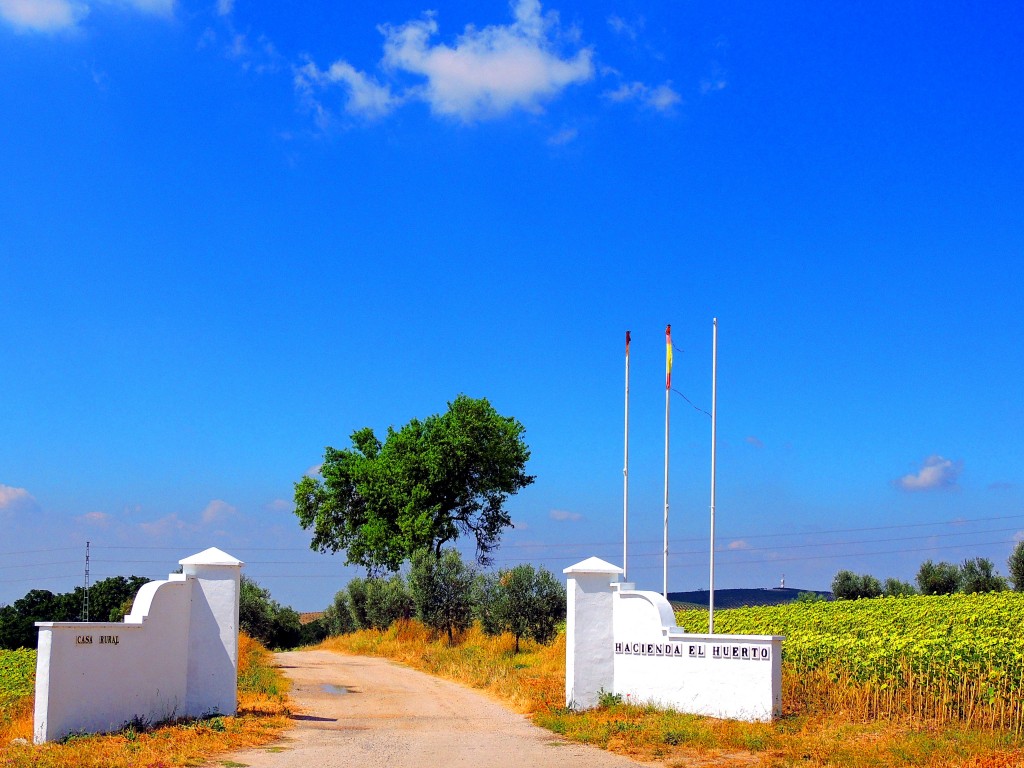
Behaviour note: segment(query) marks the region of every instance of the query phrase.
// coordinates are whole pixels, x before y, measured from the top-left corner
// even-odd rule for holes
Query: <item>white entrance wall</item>
[[[684,712],[745,721],[764,721],[781,714],[781,637],[756,635],[692,635],[675,626],[674,612],[666,599],[659,593],[635,590],[633,584],[618,582],[621,569],[594,557],[565,569],[568,579],[566,698],[568,705],[583,708],[596,706],[601,692],[613,693],[632,703],[651,703]]]
[[[115,730],[138,717],[152,723],[175,717],[195,717],[212,713],[234,715],[237,705],[238,609],[241,562],[218,549],[212,548],[180,561],[183,573],[143,585],[123,622],[39,622],[34,731],[35,743],[57,740],[73,732],[105,732]]]

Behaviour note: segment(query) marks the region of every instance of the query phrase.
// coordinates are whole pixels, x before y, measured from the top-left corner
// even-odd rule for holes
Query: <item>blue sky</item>
[[[92,542],[92,578],[131,573],[160,578],[190,553],[215,545],[247,561],[247,573],[298,610],[320,610],[352,574],[340,556],[313,554],[291,511],[292,484],[358,427],[396,425],[440,411],[459,393],[484,398],[525,425],[536,482],[509,503],[517,528],[507,534],[496,565],[531,562],[559,570],[590,555],[622,561],[623,333],[632,331],[630,579],[660,590],[665,323],[673,324],[675,389],[703,410],[711,408],[711,318],[719,318],[718,586],[827,588],[839,568],[911,580],[921,560],[989,556],[1000,570],[1024,530],[1022,257],[1024,253],[1024,12],[1017,3],[781,4],[590,2],[287,4],[222,0],[0,0],[0,602],[11,602],[33,586],[61,592],[81,583],[85,542]],[[707,586],[710,419],[672,394],[670,590]]]

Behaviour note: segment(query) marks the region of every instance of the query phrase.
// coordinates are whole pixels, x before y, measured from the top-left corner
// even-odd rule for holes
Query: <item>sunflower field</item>
[[[831,602],[815,602],[715,611],[716,633],[783,635],[783,698],[804,707],[840,710],[867,717],[910,717],[1023,732],[1024,720],[1024,593],[1004,592],[989,594],[893,597]],[[694,609],[677,612],[677,623],[689,632],[707,632],[708,619],[706,610]]]

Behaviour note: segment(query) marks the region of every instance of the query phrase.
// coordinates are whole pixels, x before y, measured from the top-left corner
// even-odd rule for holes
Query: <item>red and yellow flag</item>
[[[671,375],[673,359],[671,336],[671,326],[670,324],[666,326],[666,390],[671,389]]]

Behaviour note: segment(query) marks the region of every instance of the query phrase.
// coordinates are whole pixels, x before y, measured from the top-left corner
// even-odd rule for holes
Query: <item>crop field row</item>
[[[36,659],[36,650],[20,649],[18,650],[0,650],[0,709],[10,702],[31,694],[34,689],[34,682]]]
[[[1007,592],[971,595],[922,596],[810,603],[716,611],[715,628],[719,633],[784,635],[783,651],[784,677],[790,681],[790,693],[808,701],[860,710],[866,716],[903,715],[1020,731],[1024,730],[1024,632],[1024,594]],[[678,625],[692,632],[707,631],[707,611],[693,609],[676,612]]]

